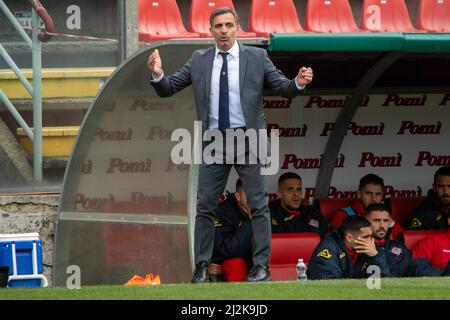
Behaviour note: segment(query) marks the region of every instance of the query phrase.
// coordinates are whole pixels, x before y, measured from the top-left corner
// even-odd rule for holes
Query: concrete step
[[[95,97],[105,81],[111,74],[115,68],[107,67],[101,68],[64,68],[42,69],[42,95],[43,99],[52,98],[74,98]],[[10,100],[17,99],[30,99],[31,97],[13,71],[9,69],[2,69],[0,72],[0,81],[2,89]],[[30,83],[32,83],[32,69],[22,69],[21,71]]]
[[[79,131],[79,126],[67,126],[65,127],[42,127],[42,153],[43,157],[68,157],[70,154],[74,143]],[[17,128],[17,134],[20,143],[23,147],[26,152],[30,155],[33,153],[33,143],[29,139],[22,128]]]
[[[114,70],[113,66],[103,68],[70,68],[42,69],[42,92],[43,100],[42,104],[43,134],[43,166],[45,178],[54,181],[62,181],[64,170],[79,128],[87,111],[101,87]],[[19,180],[15,184],[30,183],[32,158],[32,145],[19,126],[17,122],[5,107],[0,104],[0,121],[3,125],[3,131],[2,135],[4,142],[0,147],[0,159],[10,169],[0,170],[0,176],[5,181]],[[33,107],[31,97],[11,69],[0,70],[0,86],[29,126],[33,127]],[[24,68],[23,73],[31,83],[32,71]],[[11,134],[5,135],[8,128]]]
[[[43,100],[42,108],[43,112],[42,122],[44,127],[55,127],[78,126],[81,124],[88,109],[93,102],[94,98],[87,98],[48,99]],[[27,124],[31,127],[33,126],[33,110],[32,101],[28,99],[29,100],[13,100],[12,102]],[[0,104],[0,117],[17,139],[17,129],[19,126],[17,122],[5,107]]]
[[[8,187],[25,184],[31,184],[33,180],[33,176],[31,167],[27,161],[26,154],[12,133],[0,118],[0,164],[1,162],[0,171],[0,189],[4,187]]]
[[[73,41],[61,40],[54,37],[52,40],[42,45],[42,68],[58,68],[101,67],[114,67],[120,64],[119,44],[110,42],[98,41],[83,41],[77,40]],[[6,23],[12,30],[14,37],[9,39],[1,30],[0,33],[2,40],[2,45],[15,62],[21,68],[32,68],[31,50],[28,46],[18,35],[11,25],[6,20]],[[0,69],[8,69],[9,67],[3,59],[0,59]],[[0,30],[2,24],[0,19]]]

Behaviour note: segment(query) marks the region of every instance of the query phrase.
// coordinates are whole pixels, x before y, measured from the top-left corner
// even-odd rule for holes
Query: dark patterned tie
[[[230,128],[229,109],[229,92],[228,79],[227,52],[220,52],[220,56],[222,54],[223,62],[222,68],[220,74],[220,80],[219,103],[219,109],[218,126],[219,130],[224,130]]]

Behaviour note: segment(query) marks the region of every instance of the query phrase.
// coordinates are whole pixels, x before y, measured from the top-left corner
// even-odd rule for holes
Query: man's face
[[[383,196],[383,188],[381,185],[375,184],[366,184],[362,189],[357,191],[357,196],[363,204],[366,209],[370,204],[378,203],[382,202]]]
[[[443,205],[445,207],[449,207],[450,205],[450,176],[443,176],[437,175],[435,184],[433,184],[433,189],[440,201]]]
[[[372,236],[377,240],[381,240],[385,239],[389,226],[392,220],[391,220],[389,212],[385,211],[371,211],[367,216],[366,214],[366,218],[371,224]]]
[[[363,239],[368,240],[372,239],[372,229],[369,225],[369,227],[364,227],[360,228],[360,232],[358,233],[354,233],[348,232],[345,236],[345,241],[348,246],[352,249],[354,250],[357,245],[355,242],[356,239]]]
[[[285,179],[279,186],[277,194],[281,200],[281,204],[286,210],[291,211],[298,210],[301,204],[302,200],[302,181],[298,179]]]
[[[239,26],[236,21],[234,16],[230,13],[224,13],[226,14],[219,15],[214,18],[212,26],[210,28],[211,33],[215,40],[218,48],[222,51],[227,51],[233,46],[235,41],[236,35],[239,29]]]

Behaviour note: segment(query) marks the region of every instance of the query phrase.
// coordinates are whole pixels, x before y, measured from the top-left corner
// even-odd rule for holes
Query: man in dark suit
[[[292,98],[301,93],[312,80],[313,73],[311,68],[301,67],[295,79],[289,80],[274,66],[264,49],[237,44],[236,37],[239,27],[235,11],[228,8],[218,8],[210,16],[210,30],[217,44],[207,49],[196,50],[188,62],[171,76],[165,76],[162,67],[162,61],[157,48],[150,56],[147,63],[152,76],[152,84],[160,97],[171,96],[191,84],[195,100],[198,120],[202,121],[203,133],[207,130],[217,130],[225,136],[225,131],[241,128],[245,130],[258,130],[266,128],[265,117],[262,104],[263,90],[266,85],[283,97]],[[235,161],[233,164],[228,163],[200,164],[197,197],[197,211],[194,234],[194,248],[195,268],[192,282],[197,283],[208,282],[208,265],[211,260],[214,241],[214,212],[218,204],[219,197],[224,191],[230,170],[233,165],[242,181],[244,189],[247,193],[252,214],[253,240],[252,238],[253,266],[246,281],[267,281],[271,279],[269,270],[271,231],[270,216],[268,205],[268,195],[264,179],[261,173],[261,162],[240,164]],[[247,142],[245,149],[248,157],[249,146]]]

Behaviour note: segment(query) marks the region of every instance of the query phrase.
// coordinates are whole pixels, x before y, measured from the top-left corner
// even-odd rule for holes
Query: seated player
[[[349,216],[357,215],[363,217],[365,216],[365,210],[369,205],[383,202],[384,196],[384,180],[380,177],[374,174],[367,174],[360,179],[359,186],[357,192],[357,198],[350,206],[340,209],[333,214],[330,225],[334,229],[338,229],[344,219]],[[394,220],[392,220],[390,227],[393,230],[389,233],[392,239],[397,239],[397,234],[404,232],[400,225],[396,224]]]
[[[236,282],[245,281],[247,277],[248,269],[252,262],[252,237],[251,214],[250,210],[247,204],[247,198],[241,181],[239,178],[236,183],[236,192],[227,196],[226,200],[219,205],[216,211],[215,228],[215,236],[214,245],[211,263],[208,269],[211,282],[219,281]]]
[[[450,166],[440,167],[435,173],[433,185],[425,200],[415,208],[408,218],[406,225],[407,228],[411,230],[421,230],[444,229],[448,229],[449,225],[447,217],[449,216],[450,200]]]
[[[450,276],[450,227],[447,232],[440,234],[433,235],[419,242],[413,249],[413,257],[417,259],[424,259],[427,263],[431,265],[435,268],[437,275]],[[447,223],[450,224],[450,217],[447,218]]]
[[[327,233],[329,229],[328,222],[319,210],[310,205],[302,204],[302,181],[300,176],[292,172],[288,172],[280,175],[278,182],[278,192],[277,190],[278,199],[269,204],[271,214],[272,228],[273,233],[315,232],[323,236]]]
[[[378,250],[372,237],[372,230],[371,223],[363,217],[356,215],[345,218],[338,230],[334,230],[332,234],[325,237],[319,244],[314,251],[309,262],[308,271],[308,278],[313,279],[332,279],[355,278],[366,278],[371,275],[368,271],[368,267],[373,265],[379,267],[379,273],[381,277],[389,276],[389,268],[387,261],[385,250]]]

